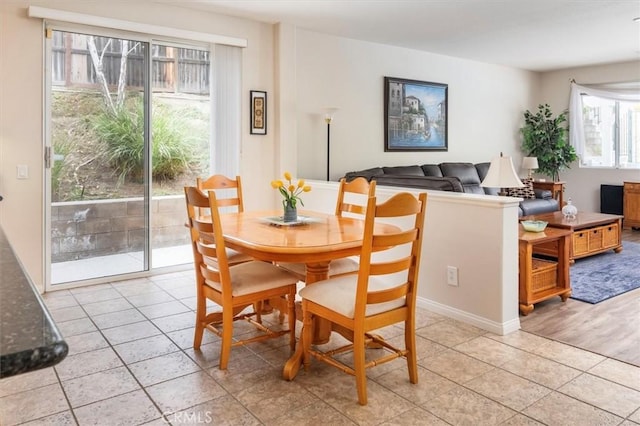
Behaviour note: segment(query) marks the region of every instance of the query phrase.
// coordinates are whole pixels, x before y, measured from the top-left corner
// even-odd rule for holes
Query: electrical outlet
[[[458,268],[453,266],[447,266],[447,284],[453,286],[457,286],[459,285],[458,276]]]

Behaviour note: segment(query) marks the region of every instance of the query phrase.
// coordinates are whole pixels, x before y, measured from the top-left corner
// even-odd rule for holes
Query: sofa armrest
[[[553,196],[552,191],[548,190],[538,189],[534,189],[535,197],[538,199],[549,199],[553,198]]]

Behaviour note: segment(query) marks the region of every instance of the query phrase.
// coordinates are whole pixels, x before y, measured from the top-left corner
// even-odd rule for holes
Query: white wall
[[[514,163],[520,163],[519,134],[523,111],[536,104],[539,87],[538,75],[530,72],[440,55],[348,39],[329,36],[298,29],[296,36],[298,173],[309,178],[326,179],[326,125],[324,121],[323,107],[338,107],[331,128],[331,179],[336,180],[347,172],[376,166],[436,163],[450,161],[485,162],[502,152],[514,156]],[[383,83],[385,76],[448,84],[449,101],[448,110],[448,152],[384,152]]]
[[[570,87],[570,79],[575,79],[578,84],[589,84],[640,81],[640,61],[615,64],[575,68],[555,71],[542,74],[540,99],[540,103],[548,103],[556,114],[568,108]],[[580,210],[600,212],[600,184],[622,185],[624,181],[640,181],[640,170],[618,169],[581,168],[576,161],[568,170],[560,172],[560,179],[566,182],[564,199],[571,197],[574,205]]]
[[[517,244],[518,226],[517,215],[519,198],[486,196],[438,191],[427,191],[428,197],[418,290],[418,302],[421,306],[498,334],[505,334],[518,329],[520,325],[518,309],[518,248]],[[305,208],[333,214],[337,192],[337,182],[307,181],[314,189],[304,195]],[[378,186],[375,192],[380,203],[399,191],[417,192],[415,188],[403,188]],[[459,287],[447,285],[447,266],[458,266]]]

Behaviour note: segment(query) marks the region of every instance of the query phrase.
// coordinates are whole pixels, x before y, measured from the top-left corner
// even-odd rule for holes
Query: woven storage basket
[[[534,258],[532,265],[532,292],[535,293],[556,287],[557,277],[557,262]]]
[[[588,233],[584,231],[580,231],[582,232],[577,232],[573,234],[573,252],[575,256],[582,254],[587,253],[589,249],[588,242]]]
[[[603,229],[603,233],[604,247],[614,246],[618,244],[618,238],[619,234],[618,229],[618,224],[612,224],[607,226]]]

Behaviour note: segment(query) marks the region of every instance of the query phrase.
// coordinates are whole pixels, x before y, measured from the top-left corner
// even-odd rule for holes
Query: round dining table
[[[297,222],[289,223],[282,222],[282,211],[247,211],[239,213],[225,213],[221,215],[221,223],[226,247],[249,255],[258,260],[273,262],[289,262],[304,263],[306,267],[305,286],[328,278],[329,264],[333,260],[360,254],[364,231],[364,219],[300,210]],[[295,352],[286,363],[282,373],[284,378],[291,381],[296,375],[302,362],[302,346],[298,344]],[[328,341],[332,330],[337,332],[336,326],[326,322],[316,323],[314,343],[324,343]],[[374,233],[383,233],[397,231],[397,226],[389,224],[375,223]]]

